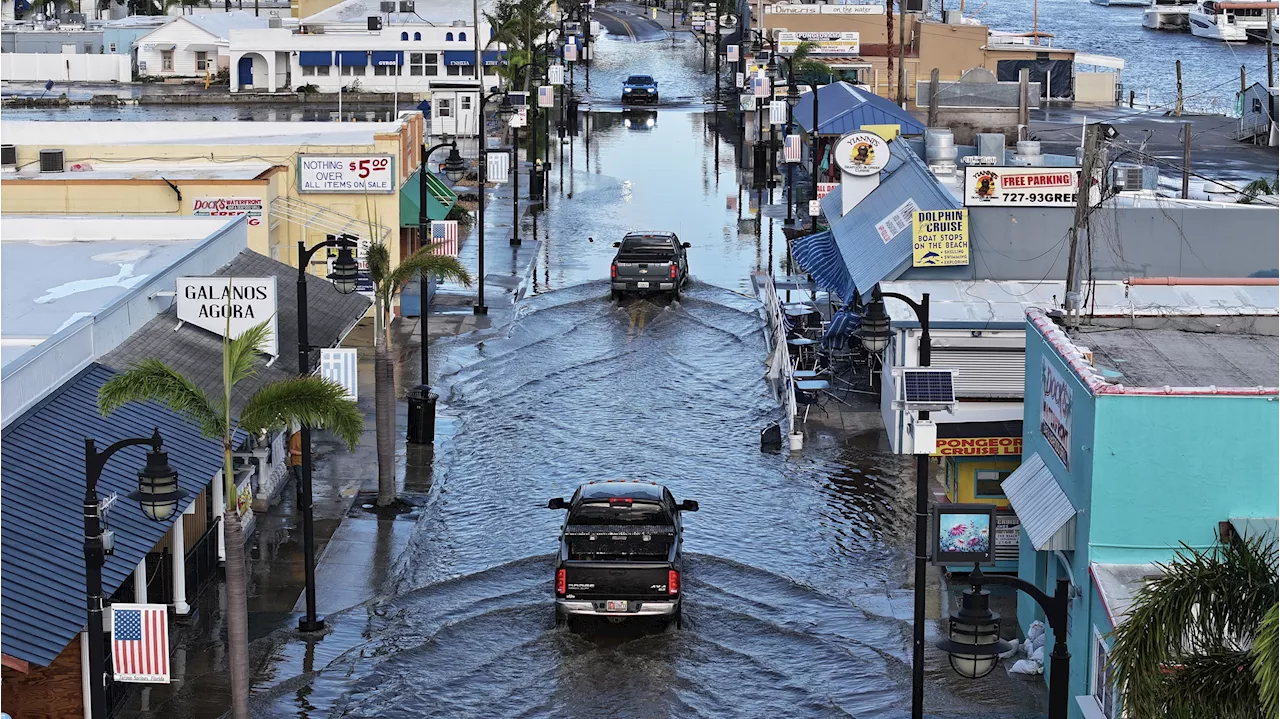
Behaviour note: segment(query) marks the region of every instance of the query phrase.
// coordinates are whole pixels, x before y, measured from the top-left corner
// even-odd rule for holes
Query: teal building
[[[1040,309],[1027,310],[1022,466],[1002,484],[1021,523],[1018,575],[1052,595],[1058,577],[1068,578],[1074,587],[1068,631],[1072,719],[1120,719],[1121,709],[1107,661],[1111,645],[1109,634],[1122,621],[1135,593],[1183,543],[1199,549],[1212,546],[1221,522],[1242,534],[1274,530],[1280,494],[1278,442],[1280,431],[1275,316],[1224,318],[1199,327],[1196,318],[1172,317],[1160,323],[1082,327],[1066,331]],[[1023,631],[1043,616],[1036,602],[1020,593],[1017,617]],[[1046,654],[1055,639],[1046,637]]]

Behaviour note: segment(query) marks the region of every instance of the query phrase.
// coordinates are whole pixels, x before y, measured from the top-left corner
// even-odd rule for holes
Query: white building
[[[138,39],[135,44],[138,74],[143,75],[171,77],[197,77],[217,73],[219,69],[231,67],[228,50],[230,33],[234,29],[267,28],[271,20],[266,17],[255,17],[251,12],[234,12],[182,16]]]
[[[230,91],[275,91],[313,85],[319,93],[338,93],[340,89],[421,95],[430,94],[434,85],[474,84],[476,80],[475,28],[467,21],[432,20],[414,12],[414,2],[381,2],[377,0],[348,0],[300,21],[300,28],[239,29],[231,33],[230,54],[233,67]],[[505,49],[498,43],[483,49],[484,87],[498,85],[497,67],[504,61]],[[487,24],[480,23],[482,45],[487,44],[492,32]]]

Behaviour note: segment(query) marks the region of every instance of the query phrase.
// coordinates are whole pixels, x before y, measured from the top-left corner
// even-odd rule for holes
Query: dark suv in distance
[[[553,497],[546,506],[552,510],[569,510],[561,534],[554,575],[557,624],[570,624],[575,617],[594,616],[617,622],[643,617],[664,617],[679,628],[682,622],[682,513],[699,510],[697,501],[687,500],[677,503],[669,489],[650,481],[609,480],[581,485],[569,500]]]
[[[611,299],[618,299],[625,293],[646,293],[656,291],[667,291],[673,300],[679,300],[681,290],[688,280],[687,242],[682,243],[674,233],[664,232],[634,232],[626,235],[622,241],[613,243],[618,250],[611,265]]]
[[[622,104],[658,104],[659,96],[657,82],[649,75],[632,75],[624,82],[621,100]]]

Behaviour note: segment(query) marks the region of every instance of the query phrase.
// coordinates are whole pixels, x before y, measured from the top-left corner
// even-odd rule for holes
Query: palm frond
[[[1245,672],[1239,654],[1248,648],[1259,625],[1278,598],[1274,544],[1256,540],[1223,542],[1206,551],[1183,546],[1174,559],[1162,567],[1164,573],[1147,583],[1138,593],[1126,619],[1113,633],[1114,645],[1111,656],[1126,708],[1135,719],[1163,719],[1169,709],[1193,694],[1223,717],[1252,717],[1249,707],[1258,706],[1251,673]],[[1241,706],[1241,696],[1252,695],[1251,703]]]
[[[1259,699],[1262,711],[1268,717],[1280,716],[1280,603],[1276,603],[1268,611],[1256,634],[1250,651],[1253,675],[1259,692]]]
[[[456,257],[431,254],[432,248],[438,246],[434,244],[419,250],[401,260],[400,264],[385,277],[383,284],[391,295],[399,293],[406,283],[422,274],[449,281],[455,281],[465,286],[470,286],[472,278]]]
[[[374,285],[380,285],[390,272],[390,253],[384,242],[372,242],[366,252],[366,260],[369,268],[370,278]]]
[[[110,378],[98,391],[98,409],[105,417],[129,402],[155,401],[178,413],[200,429],[203,435],[210,438],[220,438],[224,435],[225,409],[210,400],[204,391],[188,379],[158,359],[148,358],[135,363],[127,370]]]
[[[270,318],[269,319],[246,330],[235,339],[227,341],[225,345],[225,360],[230,366],[230,383],[231,387],[256,374],[258,367],[257,361],[258,355],[263,353],[272,333]]]
[[[347,398],[345,389],[333,381],[317,377],[296,377],[272,383],[262,388],[249,399],[240,414],[239,427],[249,432],[277,430],[293,424],[305,424],[310,427],[327,429],[336,435],[353,451],[358,443],[364,427],[364,417],[355,402]]]

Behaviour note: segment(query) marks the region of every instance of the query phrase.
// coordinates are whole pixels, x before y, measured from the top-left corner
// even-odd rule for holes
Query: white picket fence
[[[795,424],[797,409],[791,363],[786,340],[787,330],[783,319],[782,308],[772,277],[763,273],[755,273],[755,280],[765,312],[767,324],[765,335],[770,351],[767,363],[768,367],[766,374],[782,404],[787,410],[787,415],[782,425],[784,446],[788,446]]]
[[[131,82],[131,57],[126,54],[55,54],[33,53],[0,53],[0,81],[13,82],[43,82],[51,80],[55,82]]]

